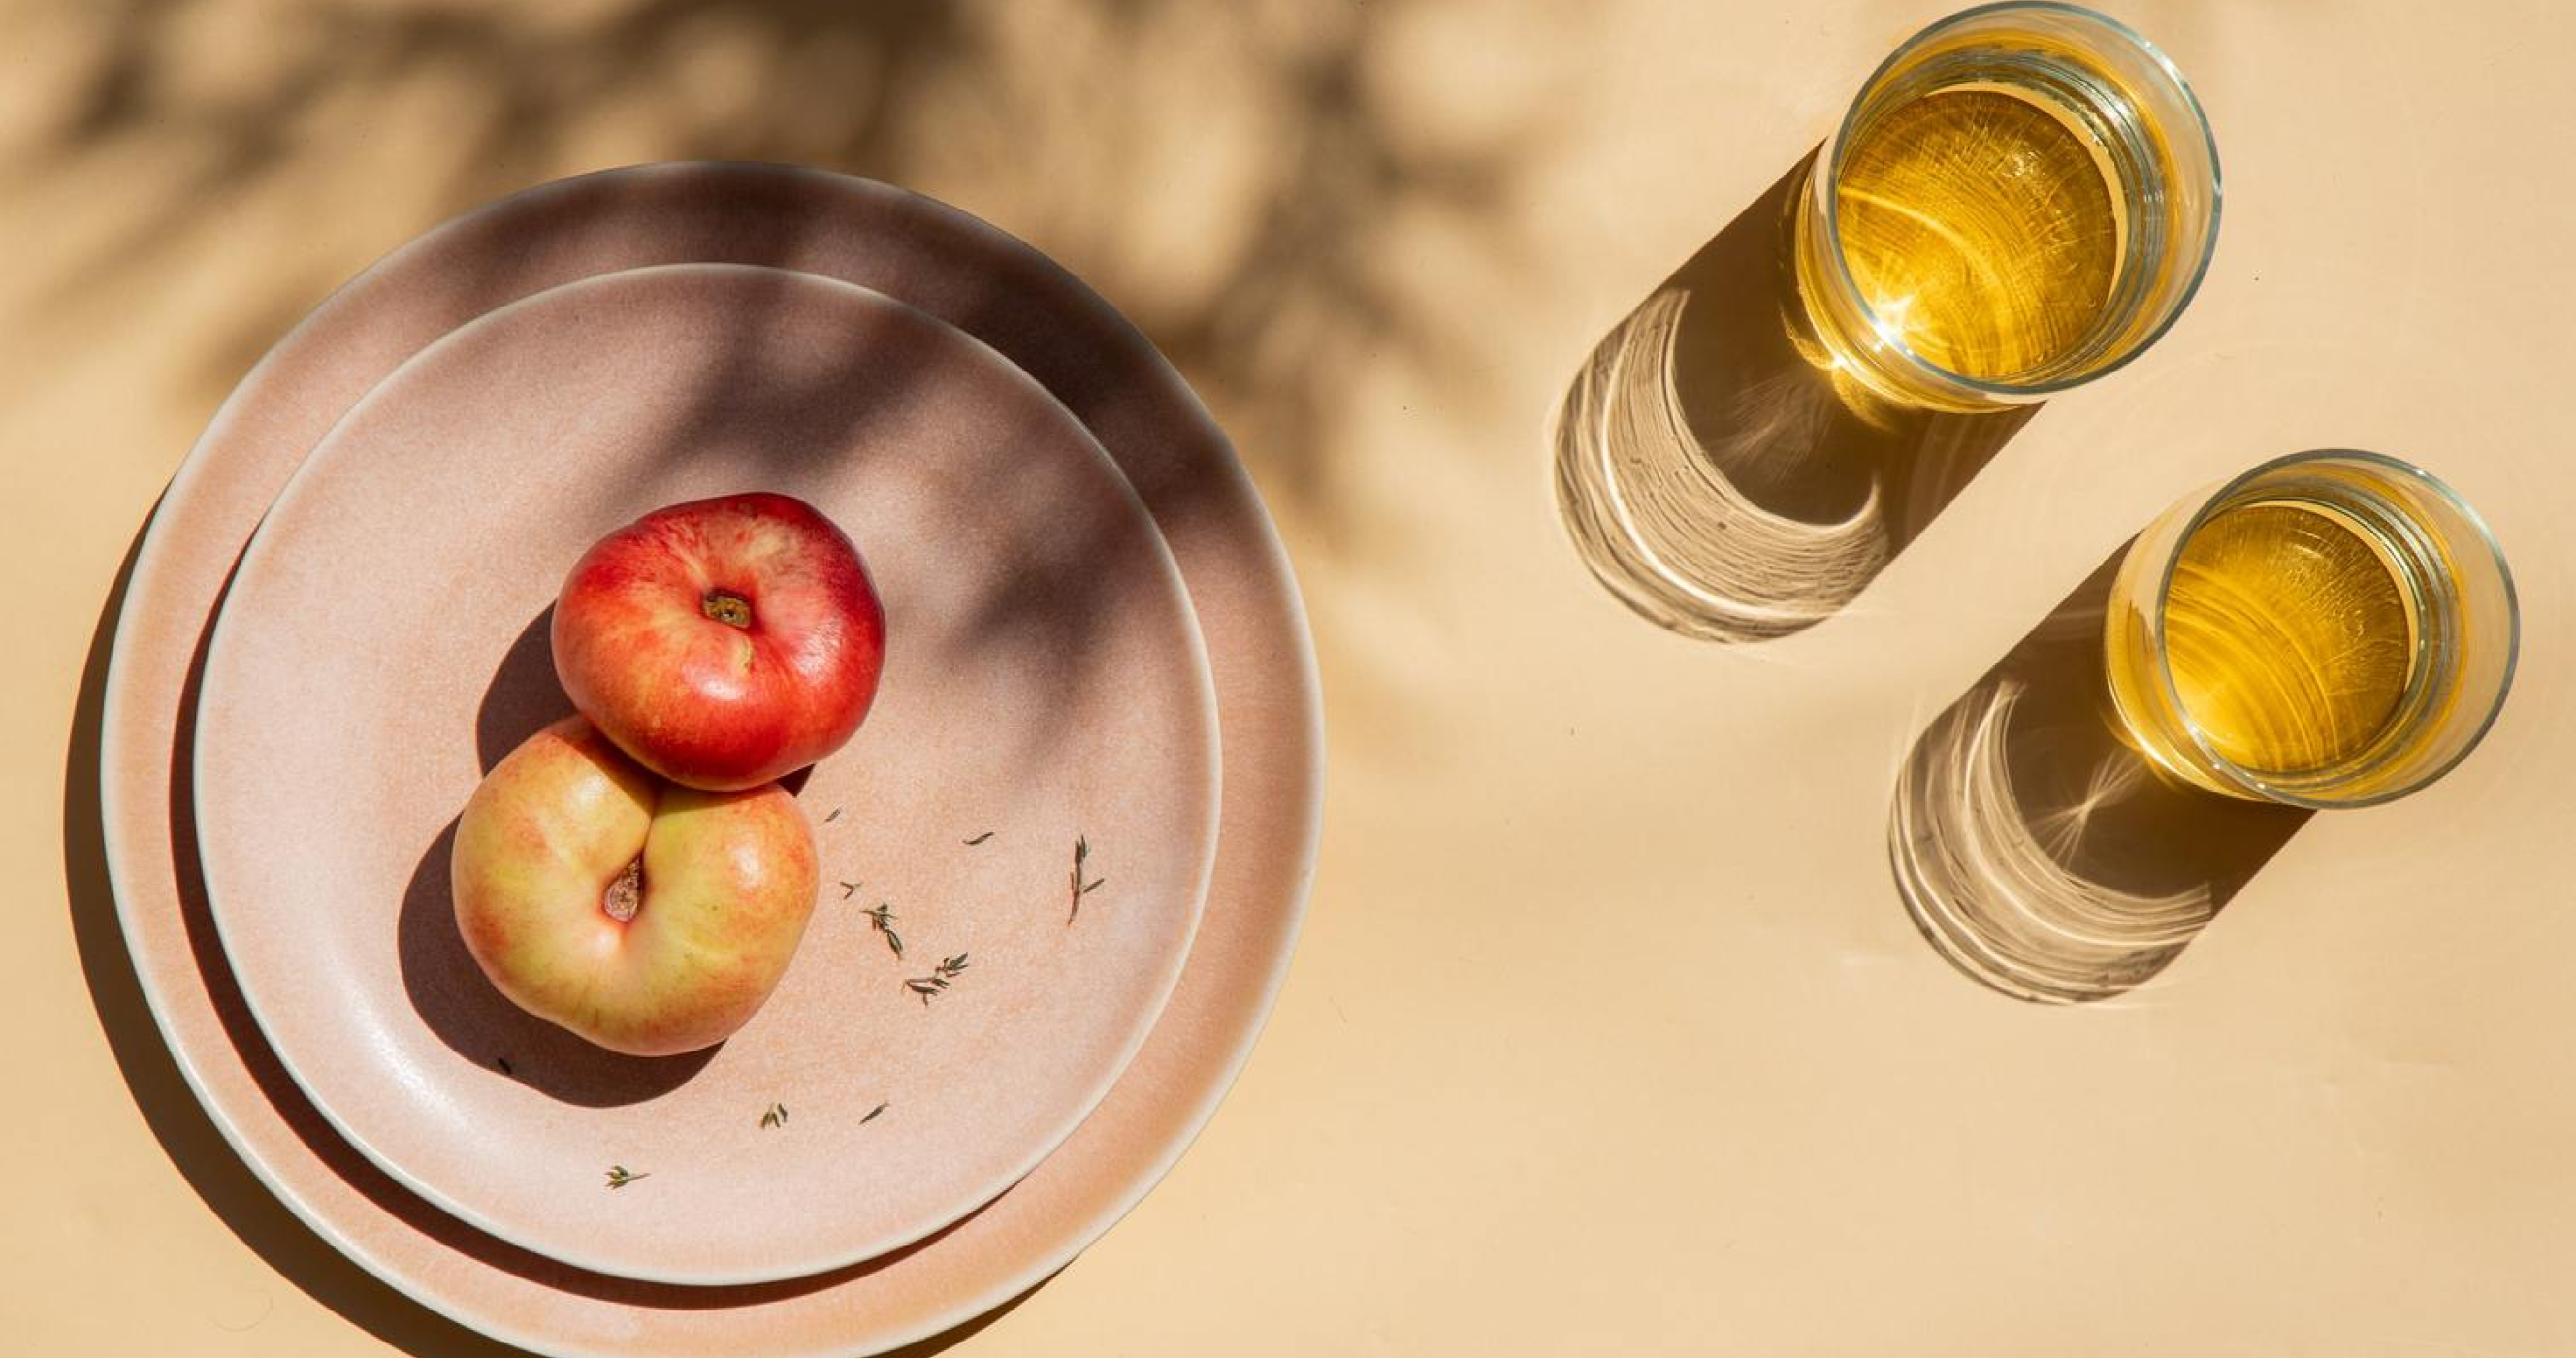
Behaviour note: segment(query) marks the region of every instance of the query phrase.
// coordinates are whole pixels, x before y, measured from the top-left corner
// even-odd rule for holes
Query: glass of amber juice
[[[2222,794],[2314,807],[2362,806],[2404,795],[2444,774],[2478,743],[2501,707],[2515,667],[2519,621],[2514,585],[2500,547],[2476,512],[2439,479],[2408,463],[2373,453],[2329,449],[2278,458],[2176,504],[2133,541],[2118,571],[2105,620],[2105,656],[2111,697],[2135,747],[2185,782]]]
[[[2171,61],[2118,21],[2071,5],[2017,2],[1975,7],[1934,24],[1903,45],[1873,74],[1816,160],[1795,208],[1791,254],[1800,306],[1792,307],[1792,328],[1808,356],[1886,400],[1919,409],[1980,412],[2033,402],[2111,371],[2143,351],[2178,318],[2206,270],[2217,235],[2222,187],[2215,145],[2198,102]]]

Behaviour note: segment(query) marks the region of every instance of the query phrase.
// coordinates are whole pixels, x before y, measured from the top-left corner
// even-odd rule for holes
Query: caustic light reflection
[[[1691,427],[1680,392],[1677,354],[1688,293],[1668,290],[1653,297],[1599,346],[1567,397],[1558,428],[1558,491],[1577,550],[1599,578],[1634,608],[1675,631],[1728,642],[1777,637],[1809,626],[1843,607],[1879,572],[1893,552],[1893,535],[1875,486],[1843,517],[1814,522],[1769,511],[1748,496],[1728,467],[1815,449],[1848,418],[1832,389],[1795,365],[1735,388],[1722,432],[1706,441]]]
[[[1996,990],[2037,1002],[2079,1002],[2120,994],[2163,969],[2215,914],[2218,902],[2208,882],[2193,882],[2165,891],[2126,889],[2083,869],[2099,815],[2139,796],[2183,796],[2155,781],[2143,759],[2123,748],[2107,747],[2091,758],[2082,789],[2054,805],[2034,805],[2015,784],[2013,742],[2034,736],[2014,722],[2026,688],[2003,678],[1980,686],[1935,722],[1901,772],[1890,827],[1891,856],[1899,891],[1924,936],[1953,964]]]

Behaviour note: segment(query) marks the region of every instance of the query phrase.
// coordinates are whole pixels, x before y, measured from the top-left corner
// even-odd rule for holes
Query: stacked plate
[[[1291,949],[1311,872],[1320,781],[1317,693],[1304,617],[1271,523],[1226,442],[1167,363],[1101,299],[1027,246],[959,212],[885,186],[806,170],[679,164],[588,175],[506,199],[432,231],[348,284],[270,352],[227,402],[165,496],[133,568],[107,688],[101,777],[109,863],[135,969],[182,1071],[243,1159],[315,1230],[385,1282],[470,1327],[545,1354],[795,1355],[876,1352],[952,1327],[1038,1283],[1105,1230],[1170,1168],[1247,1057]],[[448,906],[452,819],[484,770],[569,705],[551,679],[545,610],[585,545],[657,505],[754,488],[798,495],[839,521],[866,554],[888,609],[888,668],[868,726],[797,788],[822,851],[823,898],[787,979],[752,1024],[713,1051],[654,1061],[613,1056],[511,1008],[465,955]]]

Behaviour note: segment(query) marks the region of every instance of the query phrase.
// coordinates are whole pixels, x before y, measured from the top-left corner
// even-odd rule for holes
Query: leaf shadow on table
[[[236,1237],[292,1283],[377,1339],[420,1358],[511,1358],[526,1351],[475,1332],[427,1308],[375,1277],[298,1218],[237,1154],[193,1092],[160,1030],[125,942],[107,866],[101,786],[102,720],[108,669],[116,627],[149,518],[130,545],[94,625],[63,763],[63,852],[70,924],[94,1010],[128,1090],[159,1145],[196,1194]],[[171,761],[171,852],[187,937],[223,1032],[264,1096],[319,1160],[400,1226],[542,1288],[633,1306],[683,1311],[717,1309],[803,1296],[898,1263],[975,1219],[982,1209],[908,1247],[839,1270],[771,1283],[699,1288],[651,1284],[573,1268],[469,1227],[406,1189],[340,1138],[302,1092],[268,1045],[223,957],[196,854],[191,781],[195,698],[214,624],[211,612],[199,629]],[[1060,1268],[1013,1298],[954,1328],[894,1351],[903,1358],[931,1358],[991,1326],[1060,1274]]]
[[[277,16],[254,0],[100,0],[31,14],[29,137],[0,148],[0,170],[28,182],[113,184],[30,293],[32,315],[65,326],[116,298],[200,299],[220,275],[222,303],[187,309],[188,349],[158,398],[200,415],[336,284],[429,224],[530,186],[619,163],[696,160],[814,166],[935,193],[1027,240],[1100,288],[1188,381],[1224,428],[1305,567],[1343,747],[1432,753],[1437,685],[1389,660],[1318,572],[1365,568],[1417,636],[1431,603],[1397,587],[1431,558],[1407,486],[1389,487],[1366,456],[1372,392],[1401,381],[1424,411],[1474,412],[1509,394],[1502,332],[1440,298],[1525,286],[1538,255],[1528,189],[1571,132],[1556,110],[1562,44],[1593,33],[1577,12],[1534,11],[1512,25],[1473,24],[1435,0],[1376,0],[1368,5],[1214,7],[1183,0],[970,7],[933,0],[602,0],[573,7],[420,5],[311,0]],[[1494,49],[1520,81],[1461,117],[1424,116],[1457,93],[1446,82],[1388,78],[1433,38]],[[162,329],[157,316],[100,317],[100,327]],[[338,228],[306,237],[291,224],[319,215]]]
[[[230,0],[103,0],[47,15],[40,58],[63,69],[27,146],[0,154],[21,175],[76,174],[153,147],[166,169],[130,185],[139,211],[90,235],[54,273],[53,300],[178,269],[222,224],[206,206],[328,190],[299,176],[342,155],[377,159],[385,107],[436,133],[408,149],[406,175],[431,220],[559,176],[631,159],[700,159],[818,166],[893,183],[1018,184],[998,221],[1131,295],[1118,300],[1230,421],[1259,432],[1244,448],[1273,494],[1297,508],[1328,508],[1342,481],[1339,393],[1392,360],[1416,364],[1454,391],[1486,369],[1473,335],[1442,325],[1418,299],[1419,274],[1390,246],[1434,221],[1501,269],[1521,263],[1509,213],[1525,162],[1557,134],[1543,111],[1453,130],[1423,121],[1409,91],[1377,77],[1385,55],[1411,36],[1425,0],[1227,13],[1183,0],[1109,0],[1053,12],[911,0],[602,0],[567,11],[315,1],[262,28],[255,79],[226,69],[237,45],[194,39],[254,21]],[[278,280],[209,351],[203,379],[218,395],[360,258],[262,271]],[[1211,226],[1175,261],[1172,240],[1139,224],[1138,204],[1159,192],[1179,192]],[[1134,77],[1138,61],[1240,73],[1216,87]],[[1337,535],[1345,516],[1325,514],[1315,531]]]
[[[2181,785],[2125,741],[2104,673],[2102,622],[2124,548],[2115,552],[1925,730],[1899,772],[1888,824],[1888,852],[1898,894],[1927,942],[1961,972],[2003,994],[2043,1004],[2091,1002],[2119,996],[2167,968],[2308,820],[2310,810],[2220,796]]]
[[[1560,405],[1553,464],[1559,513],[1579,557],[1604,587],[1641,616],[1682,635],[1730,644],[1777,638],[1808,628],[1847,607],[2036,413],[2037,407],[1973,415],[1903,410],[1875,397],[1822,361],[1794,281],[1792,214],[1816,153],[1809,153],[1661,284],[1595,346]]]

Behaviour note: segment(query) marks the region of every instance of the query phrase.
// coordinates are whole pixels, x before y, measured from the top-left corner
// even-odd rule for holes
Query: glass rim
[[[2382,804],[2415,792],[2444,776],[2476,749],[2499,717],[2518,666],[2521,619],[2517,587],[2502,546],[2483,516],[2447,482],[2413,462],[2387,454],[2348,448],[2319,448],[2279,455],[2235,475],[2209,491],[2174,540],[2158,569],[2151,629],[2156,658],[2155,671],[2169,709],[2184,733],[2221,779],[2265,800],[2313,810],[2346,809]],[[2361,797],[2314,797],[2279,789],[2260,776],[2218,753],[2182,700],[2173,676],[2166,638],[2166,615],[2173,581],[2182,556],[2195,534],[2241,489],[2284,468],[2328,460],[2361,462],[2420,484],[2465,520],[2489,554],[2503,588],[2506,626],[2503,669],[2476,728],[2454,753],[2433,767],[2384,791]]]
[[[2118,370],[2150,349],[2181,317],[2201,287],[2214,256],[2223,210],[2224,178],[2214,133],[2198,96],[2177,65],[2155,44],[2118,18],[2061,0],[1996,0],[1952,13],[1915,32],[1886,57],[1863,82],[1825,148],[1812,189],[1819,202],[1832,267],[1869,333],[1880,335],[1883,348],[1932,378],[1996,398],[2036,398],[2066,391]],[[2209,161],[2210,197],[2206,238],[2179,295],[2153,327],[2125,351],[2099,367],[2049,381],[2026,383],[1980,379],[1953,371],[1918,354],[1900,338],[1888,336],[1851,271],[1841,239],[1836,186],[1853,127],[1874,89],[1899,63],[1942,32],[1975,18],[2015,11],[2057,14],[2096,24],[2137,48],[2173,85],[2198,130]]]

